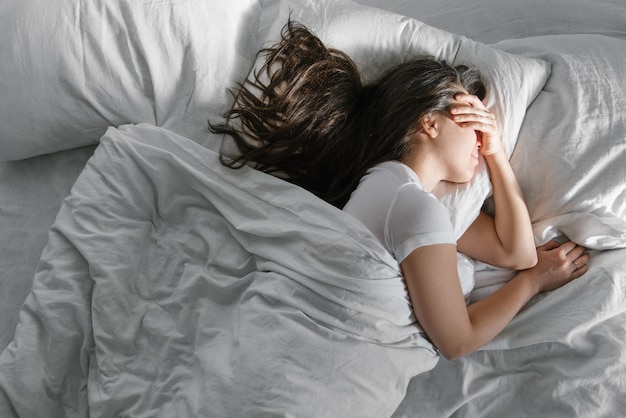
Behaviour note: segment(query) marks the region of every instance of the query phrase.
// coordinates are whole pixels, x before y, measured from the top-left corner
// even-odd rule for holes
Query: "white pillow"
[[[109,125],[144,122],[162,126],[203,143],[208,136],[207,121],[211,114],[219,115],[232,105],[232,99],[225,89],[246,76],[259,46],[248,35],[257,29],[259,0],[206,1],[202,0],[165,0],[154,2],[121,0],[58,1],[40,0],[0,1],[0,160],[13,160],[96,143]]]
[[[624,78],[626,67],[626,40],[591,34],[538,37],[500,42],[497,46],[513,52],[551,61],[552,74],[544,89],[527,113],[528,122],[524,124],[511,162],[525,195],[537,242],[541,243],[561,235],[589,248],[602,249],[626,247],[626,85]]]
[[[266,40],[265,46],[270,46],[279,40],[281,30],[290,18],[306,26],[320,37],[326,45],[346,52],[355,62],[367,81],[373,80],[395,65],[417,55],[430,55],[456,65],[463,63],[473,65],[481,71],[489,86],[486,104],[495,114],[501,128],[505,148],[509,156],[513,151],[526,110],[545,84],[550,72],[550,65],[545,61],[512,55],[489,47],[481,43],[434,28],[419,21],[389,12],[341,0],[270,0],[265,2],[260,18],[258,38]],[[484,201],[491,191],[486,165],[483,160],[474,179],[467,185],[444,184],[434,192],[450,210],[457,236],[461,235],[478,215]],[[258,69],[263,63],[263,57],[259,57],[253,69]],[[232,153],[232,143],[226,142],[224,149]]]

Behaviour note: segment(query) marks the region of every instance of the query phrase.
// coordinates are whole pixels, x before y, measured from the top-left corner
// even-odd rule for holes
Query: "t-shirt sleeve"
[[[392,249],[393,254],[398,262],[402,262],[413,250],[423,246],[438,244],[456,244],[456,238],[447,208],[432,195],[411,184],[407,184],[400,188],[390,206],[385,223],[385,237],[388,247]]]

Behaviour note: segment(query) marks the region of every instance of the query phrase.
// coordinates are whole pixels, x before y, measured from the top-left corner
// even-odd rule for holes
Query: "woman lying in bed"
[[[345,53],[325,47],[317,37],[301,25],[290,21],[284,28],[280,43],[264,51],[267,61],[253,82],[242,86],[235,107],[227,116],[241,121],[238,128],[226,125],[211,126],[212,130],[231,135],[242,155],[237,159],[222,158],[225,164],[236,167],[249,163],[262,170],[278,175],[304,187],[356,217],[368,227],[400,264],[417,320],[439,351],[448,359],[464,356],[493,339],[532,297],[542,291],[554,289],[586,273],[589,256],[583,248],[571,242],[560,244],[552,242],[536,249],[528,214],[521,191],[504,152],[495,118],[482,103],[485,87],[477,71],[464,66],[454,67],[431,58],[418,58],[394,68],[372,85],[363,86],[356,66]],[[486,161],[493,184],[495,217],[482,212],[457,242],[447,210],[431,193],[439,182],[466,183],[473,177],[481,153]],[[485,299],[467,306],[457,270],[457,251],[483,262],[520,271],[509,283]]]

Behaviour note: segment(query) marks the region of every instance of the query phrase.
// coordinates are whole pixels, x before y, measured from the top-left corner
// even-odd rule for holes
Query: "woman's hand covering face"
[[[502,151],[503,147],[500,134],[495,117],[484,105],[477,96],[469,94],[456,94],[455,101],[450,108],[451,118],[462,127],[472,128],[479,133],[481,145],[479,150],[485,157],[494,155]]]

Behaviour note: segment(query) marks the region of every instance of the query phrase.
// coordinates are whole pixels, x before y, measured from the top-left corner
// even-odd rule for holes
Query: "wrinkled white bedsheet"
[[[140,417],[267,416],[279,410],[301,416],[389,416],[401,400],[410,377],[433,367],[438,358],[415,324],[397,263],[359,222],[296,186],[251,169],[231,170],[220,165],[214,152],[162,129],[147,125],[110,128],[63,204],[50,233],[31,291],[21,312],[15,339],[0,357],[0,416]]]
[[[500,335],[488,345],[464,358],[453,361],[441,359],[434,369],[413,379],[402,404],[393,416],[407,418],[446,417],[516,418],[537,417],[563,418],[578,417],[622,417],[626,408],[626,267],[626,248],[601,252],[594,252],[589,271],[585,276],[554,292],[538,297],[531,306],[518,315]]]

